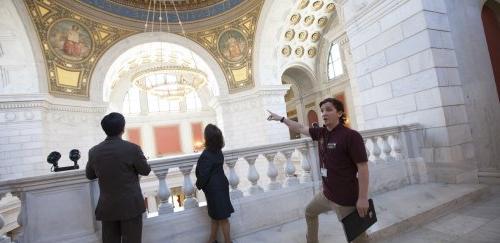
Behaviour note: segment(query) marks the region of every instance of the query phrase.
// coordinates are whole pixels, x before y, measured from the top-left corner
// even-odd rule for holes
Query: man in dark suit
[[[122,136],[124,132],[125,120],[122,114],[113,112],[105,116],[101,121],[101,125],[107,136],[105,140],[89,150],[88,162],[86,168],[86,177],[91,180],[98,179],[100,194],[98,203],[95,211],[96,219],[102,221],[102,237],[103,243],[140,243],[142,235],[142,215],[145,211],[145,205],[139,181],[139,175],[148,175],[151,170],[141,149],[138,145],[122,140]]]

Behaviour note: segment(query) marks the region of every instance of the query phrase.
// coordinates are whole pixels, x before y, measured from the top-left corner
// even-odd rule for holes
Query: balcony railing
[[[316,144],[307,138],[280,143],[224,151],[226,172],[230,185],[230,193],[235,212],[231,217],[232,234],[236,237],[295,220],[303,217],[304,207],[320,188],[320,180]],[[97,182],[86,180],[83,170],[79,170],[5,181],[0,182],[0,199],[9,193],[20,199],[20,212],[17,220],[19,227],[11,233],[12,237],[20,242],[98,242],[100,235],[100,223],[94,219],[94,211],[99,192]],[[207,240],[209,221],[201,194],[196,195],[193,169],[200,154],[190,154],[169,158],[160,158],[149,161],[153,171],[152,175],[141,179],[141,186],[148,201],[149,215],[144,219],[143,234],[144,242],[201,242]],[[426,182],[425,163],[418,153],[422,143],[421,129],[417,125],[386,128],[361,132],[366,144],[370,168],[370,193],[379,193],[412,184]],[[175,206],[171,197],[171,185],[180,185],[185,198],[182,203],[182,207]],[[7,236],[0,236],[0,243],[11,242]],[[0,216],[0,227],[5,223]]]

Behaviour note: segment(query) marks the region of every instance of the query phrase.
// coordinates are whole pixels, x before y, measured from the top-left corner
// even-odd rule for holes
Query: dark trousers
[[[102,237],[103,243],[141,243],[142,231],[142,213],[138,216],[130,219],[118,221],[102,221]]]

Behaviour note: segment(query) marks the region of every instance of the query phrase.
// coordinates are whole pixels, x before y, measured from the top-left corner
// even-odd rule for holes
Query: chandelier
[[[163,99],[174,100],[180,100],[190,93],[194,92],[207,82],[207,77],[206,73],[199,69],[193,54],[189,49],[189,58],[182,58],[173,51],[166,59],[164,56],[165,52],[163,43],[161,41],[161,35],[159,35],[160,47],[160,53],[154,53],[149,50],[143,50],[147,53],[150,53],[150,60],[154,60],[159,63],[138,72],[132,77],[133,84],[140,89],[158,97]],[[176,17],[184,38],[188,38],[187,37],[174,0],[149,0],[147,16],[144,28],[144,32],[161,32],[165,31],[170,32],[170,26],[168,17],[167,2],[174,8]]]

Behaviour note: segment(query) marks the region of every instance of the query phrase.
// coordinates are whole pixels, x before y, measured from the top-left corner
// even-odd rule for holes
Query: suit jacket
[[[98,203],[95,212],[97,220],[111,221],[128,219],[133,218],[145,212],[145,204],[139,181],[139,175],[148,175],[151,169],[140,147],[137,145],[123,140],[119,137],[107,137],[104,141],[89,150],[88,162],[86,168],[86,177],[91,180],[98,179],[100,193]]]

